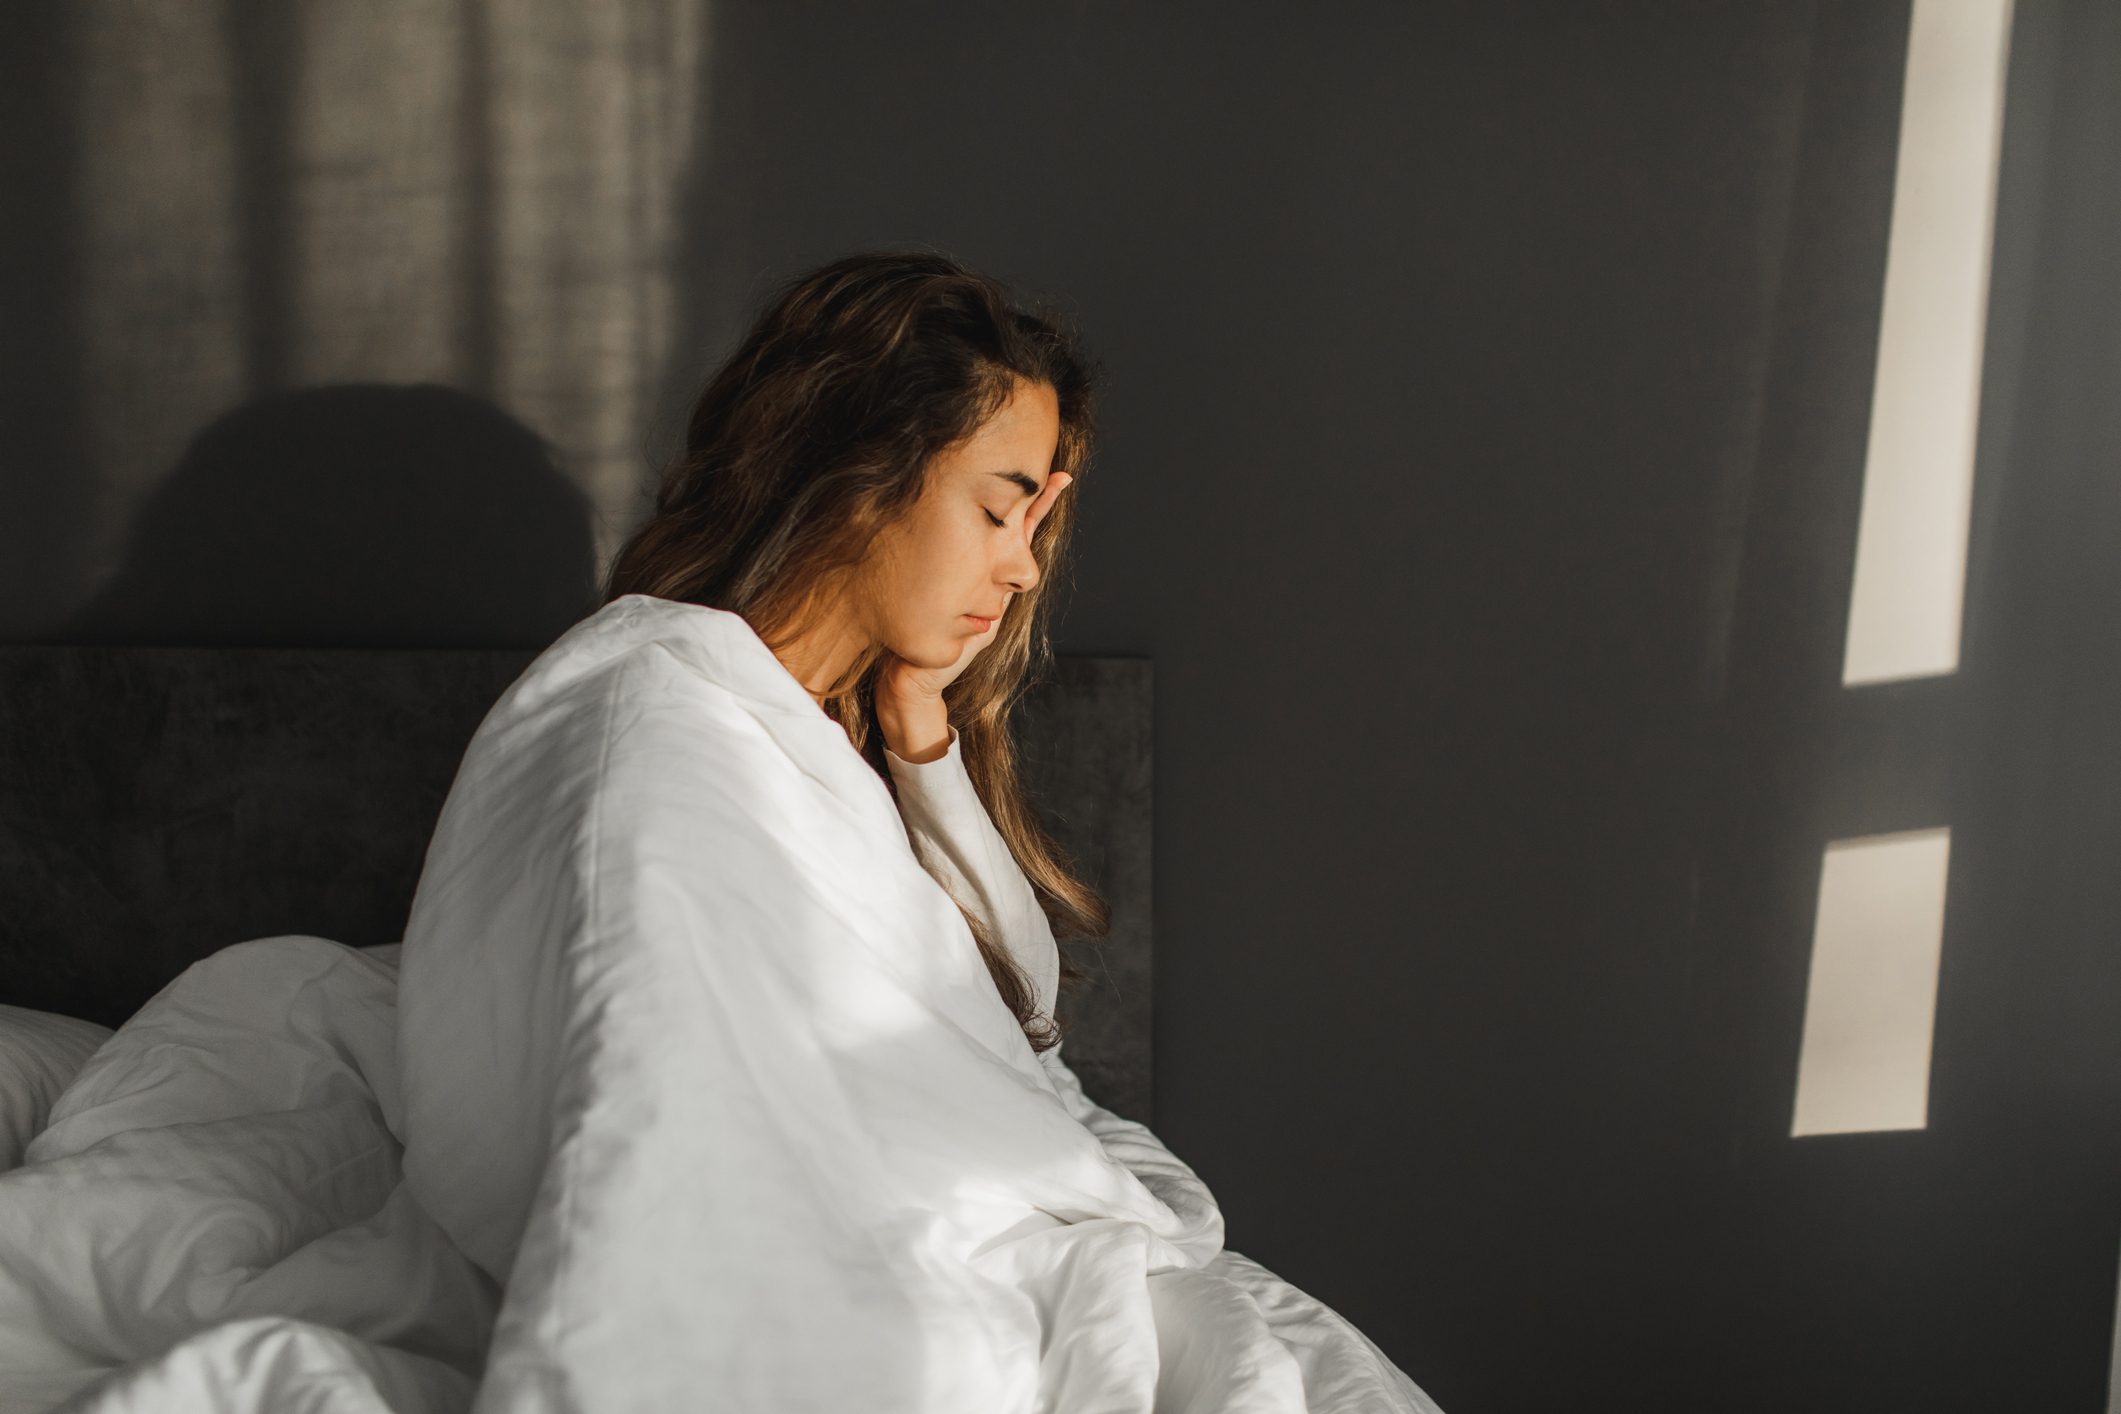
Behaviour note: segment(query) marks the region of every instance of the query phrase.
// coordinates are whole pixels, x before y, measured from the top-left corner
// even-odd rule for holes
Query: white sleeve
[[[952,725],[946,754],[928,763],[910,763],[885,747],[884,754],[898,790],[898,805],[910,840],[922,865],[960,904],[980,916],[1032,982],[1040,1011],[1050,1016],[1057,996],[1059,957],[1050,924],[1032,886],[990,818],[964,766],[956,728]]]
[[[930,763],[909,763],[886,748],[884,754],[898,788],[901,814],[920,861],[952,894],[996,927],[1000,938],[1037,984],[1040,1007],[1050,1015],[1057,987],[1058,951],[1049,923],[1029,883],[990,819],[963,765],[954,725],[945,754]],[[1100,1140],[1108,1153],[1176,1212],[1195,1223],[1220,1222],[1218,1206],[1203,1181],[1147,1127],[1096,1104],[1085,1093],[1077,1076],[1061,1057],[1065,1042],[1037,1054],[1069,1114]]]

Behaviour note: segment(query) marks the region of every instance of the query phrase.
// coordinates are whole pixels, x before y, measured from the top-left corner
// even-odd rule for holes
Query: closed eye
[[[991,511],[987,511],[983,506],[983,512],[994,526],[998,528],[1006,524],[1005,520],[995,517]]]

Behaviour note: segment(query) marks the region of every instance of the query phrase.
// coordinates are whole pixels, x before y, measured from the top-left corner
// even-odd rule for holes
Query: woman
[[[1010,309],[1003,289],[937,254],[849,256],[790,283],[703,391],[691,416],[687,447],[665,475],[652,516],[627,542],[608,575],[605,602],[635,592],[739,613],[857,747],[898,783],[940,774],[904,771],[950,752],[975,783],[1016,865],[1043,889],[1061,929],[1096,936],[1107,931],[1106,906],[1069,871],[1058,848],[1023,802],[1006,716],[1027,679],[1050,660],[1041,564],[1061,562],[1074,520],[1061,495],[1081,472],[1092,442],[1091,371],[1056,323]],[[1043,998],[971,908],[965,915],[998,990],[1040,1051],[1058,1041],[1050,994]],[[1072,965],[1058,962],[1060,981],[1081,981]],[[958,870],[960,889],[980,887]]]
[[[931,252],[892,252],[841,259],[788,285],[704,392],[650,517],[615,560],[602,608],[560,637],[502,696],[474,736],[435,831],[406,933],[399,992],[405,1181],[421,1208],[504,1293],[478,1392],[478,1409],[1005,1410],[1434,1411],[1415,1384],[1337,1314],[1222,1245],[1222,1217],[1206,1187],[1145,1128],[1090,1103],[1060,1057],[1054,927],[1102,934],[1106,910],[1039,827],[1018,789],[1006,713],[1048,648],[1042,593],[1064,548],[1091,436],[1088,370],[1055,321],[1013,310],[1000,287]]]

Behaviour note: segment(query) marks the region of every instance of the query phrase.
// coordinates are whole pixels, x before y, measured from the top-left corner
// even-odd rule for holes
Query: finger
[[[1050,509],[1060,492],[1072,483],[1073,477],[1066,473],[1054,473],[1049,479],[1038,500],[1027,514],[1027,536]]]

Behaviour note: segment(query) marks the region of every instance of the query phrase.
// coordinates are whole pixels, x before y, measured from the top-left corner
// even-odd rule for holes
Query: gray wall
[[[1157,663],[1157,1128],[1223,1202],[1231,1243],[1341,1310],[1455,1414],[1558,1410],[2086,1410],[2104,1407],[2121,1227],[2121,956],[2116,931],[2121,462],[2121,142],[2121,16],[2093,0],[2022,0],[2014,43],[1962,671],[1944,680],[1848,694],[1838,684],[1895,147],[1906,4],[1555,4],[1404,6],[717,6],[706,12],[672,223],[665,353],[634,375],[643,469],[768,282],[854,247],[917,239],[1073,304],[1112,378],[1061,649],[1149,655]],[[137,90],[95,78],[58,18],[13,10],[1,60],[10,133],[0,246],[9,432],[0,610],[13,640],[539,641],[586,573],[571,486],[622,520],[626,451],[539,448],[579,408],[514,393],[511,281],[576,278],[564,260],[523,270],[504,203],[467,206],[453,280],[457,395],[370,387],[303,403],[290,359],[332,333],[293,308],[285,242],[309,168],[274,144],[306,94],[294,21],[229,22],[232,160],[247,297],[241,397],[188,410],[239,446],[163,459],[203,493],[170,509],[150,575],[98,606],[90,546],[135,506],[86,471],[153,383],[94,381],[76,312],[103,273],[74,230],[93,160],[77,115]],[[1955,830],[1928,1130],[1794,1141],[1787,1137],[1820,849],[1827,838],[1949,821]],[[285,556],[284,509],[252,520],[200,467],[248,467],[238,485],[278,485],[322,459],[347,482],[387,488],[363,516],[337,509]],[[467,22],[456,102],[525,102],[477,57],[521,37]],[[520,132],[472,123],[461,170],[506,196]],[[193,326],[200,305],[161,292],[139,311],[141,340]],[[489,447],[534,498],[465,488]],[[416,535],[438,500],[472,508],[453,538]],[[643,0],[634,63],[671,52]],[[388,297],[392,254],[342,256]]]

